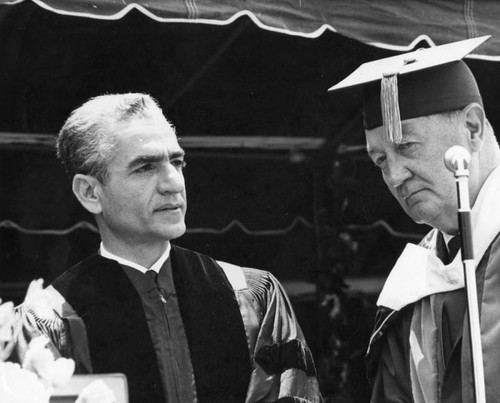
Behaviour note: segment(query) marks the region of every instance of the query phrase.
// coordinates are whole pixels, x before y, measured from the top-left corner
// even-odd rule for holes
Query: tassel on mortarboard
[[[400,143],[402,140],[402,131],[398,95],[398,84],[397,73],[392,73],[388,74],[384,74],[381,81],[381,90],[380,94],[381,108],[384,130],[385,130],[388,141],[392,143]]]
[[[402,140],[402,121],[460,109],[471,103],[483,104],[477,83],[472,73],[463,59],[491,37],[483,36],[418,50],[365,63],[360,66],[346,78],[329,89],[333,91],[349,88],[362,90],[363,104],[363,126],[366,131],[383,127],[389,141],[399,144]]]

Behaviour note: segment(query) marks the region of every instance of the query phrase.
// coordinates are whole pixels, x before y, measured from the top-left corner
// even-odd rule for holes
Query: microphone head
[[[446,152],[444,158],[444,162],[447,169],[454,173],[459,169],[468,169],[469,164],[471,156],[468,150],[461,146],[456,145],[449,148]]]

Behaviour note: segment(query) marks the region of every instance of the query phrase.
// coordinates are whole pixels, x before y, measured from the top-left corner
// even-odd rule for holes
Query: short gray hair
[[[94,97],[72,112],[60,131],[57,142],[57,154],[70,178],[79,173],[93,176],[104,184],[108,176],[107,162],[110,158],[115,146],[116,134],[111,131],[112,125],[116,123],[126,122],[134,119],[149,118],[163,114],[156,100],[147,94],[137,93],[130,93],[126,94],[111,94]]]

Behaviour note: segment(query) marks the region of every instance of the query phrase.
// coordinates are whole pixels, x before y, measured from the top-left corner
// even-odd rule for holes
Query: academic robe
[[[366,357],[368,377],[373,387],[371,402],[416,402],[412,392],[410,340],[410,330],[415,308],[429,302],[425,299],[409,305],[398,311],[380,307],[377,313],[375,329],[370,340],[370,344]],[[485,371],[487,402],[494,401],[500,396],[500,384],[497,376],[500,372],[500,329],[499,325],[500,289],[500,236],[498,236],[488,249],[476,271],[480,313],[483,356]],[[470,339],[465,310],[460,340],[455,346],[444,368],[433,369],[431,383],[439,383],[438,394],[433,402],[474,402],[473,378],[469,348]],[[444,360],[443,353],[439,353],[438,361]],[[430,383],[421,387],[432,389]],[[450,335],[442,334],[443,338]]]
[[[181,374],[164,370],[166,359],[161,357],[160,333],[152,330],[144,300],[137,293],[138,285],[126,272],[134,269],[121,267],[117,262],[96,255],[68,271],[50,287],[52,293],[65,297],[63,309],[49,318],[41,318],[37,312],[19,310],[21,316],[36,324],[37,330],[25,330],[19,344],[18,355],[22,358],[25,340],[40,332],[50,337],[55,353],[74,358],[80,372],[125,372],[131,379],[131,387],[148,391],[149,395],[131,392],[131,402],[152,401],[205,401],[250,402],[269,401],[292,402],[317,402],[321,399],[312,358],[289,301],[279,282],[268,272],[217,262],[207,256],[173,246],[171,256],[174,273],[190,273],[181,280],[177,279],[176,285],[180,300],[181,326],[188,337],[178,336],[173,345],[187,350],[187,364],[179,358]],[[184,391],[180,398],[169,392],[170,384],[164,379],[178,376]],[[133,326],[135,339],[127,340],[126,334],[107,331],[121,327]],[[140,351],[130,355],[135,357],[131,364],[127,359],[127,349],[133,340]],[[217,289],[215,295],[205,294],[205,289]],[[121,313],[109,316],[106,310]],[[100,275],[105,271],[113,275]]]
[[[379,298],[375,327],[370,340],[366,358],[368,379],[373,387],[371,402],[474,402],[473,376],[471,360],[469,326],[464,305],[465,295],[460,255],[448,266],[434,265],[432,270],[424,270],[415,263],[409,253],[410,259],[400,258],[387,282],[389,291]],[[487,403],[497,401],[500,397],[500,383],[497,378],[500,371],[500,215],[498,207],[500,192],[500,171],[498,167],[485,182],[472,211],[476,276]],[[421,242],[422,249],[429,249],[430,253],[424,260],[431,261],[437,230],[433,229]],[[400,264],[411,267],[398,272]]]

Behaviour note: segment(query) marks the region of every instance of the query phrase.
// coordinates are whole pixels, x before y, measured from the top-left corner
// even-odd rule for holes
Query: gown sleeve
[[[253,368],[250,381],[246,402],[291,402],[300,403],[321,401],[315,366],[311,352],[307,345],[290,302],[280,283],[272,274],[261,270],[242,268],[248,287],[235,292],[237,297],[246,331]]]
[[[408,336],[410,329],[413,308],[408,306],[399,312],[394,312],[394,320],[389,321],[385,324],[380,323],[385,321],[379,310],[377,319],[376,329],[372,338],[377,340],[370,344],[369,350],[366,358],[368,378],[372,388],[372,392],[371,403],[400,403],[413,401],[410,375],[410,349]]]

